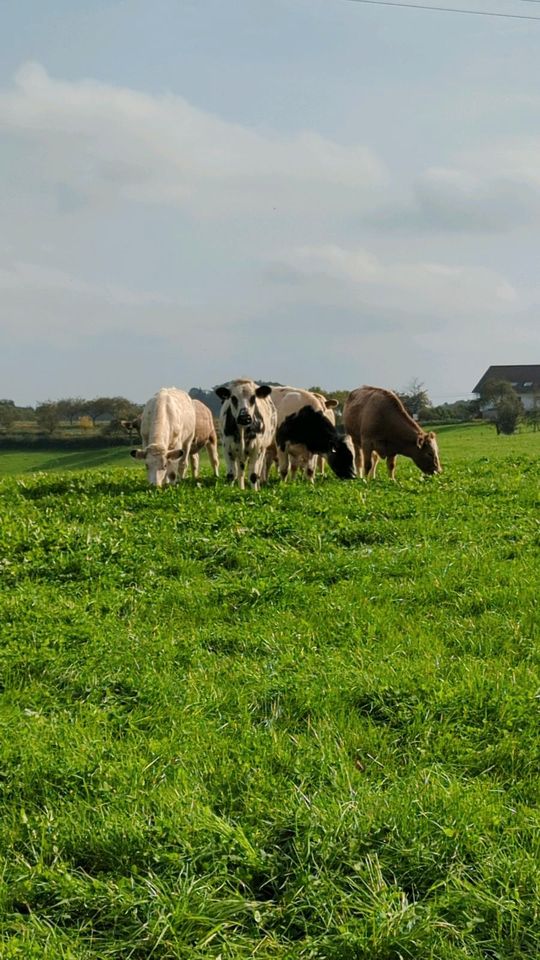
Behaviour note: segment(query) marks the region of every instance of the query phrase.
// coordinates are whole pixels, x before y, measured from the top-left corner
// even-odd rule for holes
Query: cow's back
[[[371,444],[381,456],[386,456],[390,453],[405,452],[405,448],[409,449],[416,444],[418,437],[423,435],[423,431],[409,414],[396,394],[383,388],[365,386],[355,389],[348,395],[344,408],[344,426],[357,445]]]
[[[278,426],[289,416],[296,413],[305,406],[309,406],[316,410],[323,412],[326,416],[327,411],[325,406],[321,399],[313,393],[305,389],[290,387],[281,387],[277,388],[273,388],[272,395],[273,400],[276,407]]]
[[[393,433],[400,428],[400,424],[404,422],[403,414],[408,417],[396,395],[389,391],[382,388],[363,386],[350,392],[345,402],[343,416],[343,421],[346,430],[357,444],[368,438],[385,438],[389,432]]]
[[[159,390],[156,395],[149,400],[144,409],[141,426],[141,435],[145,446],[155,445],[168,450],[182,445],[186,442],[192,440],[195,432],[195,412],[192,400],[186,392],[180,389],[170,387]]]

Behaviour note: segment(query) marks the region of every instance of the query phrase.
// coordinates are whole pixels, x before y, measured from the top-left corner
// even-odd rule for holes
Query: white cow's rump
[[[174,388],[162,388],[146,404],[143,411],[140,429],[143,449],[131,451],[131,456],[145,461],[149,484],[160,487],[184,477],[188,458],[195,433],[195,410],[191,399],[185,391]]]
[[[216,388],[215,392],[222,402],[219,420],[223,443],[228,482],[237,482],[240,489],[244,489],[246,466],[252,489],[260,489],[260,483],[266,479],[265,463],[266,451],[273,442],[277,423],[276,409],[271,397],[272,388],[267,384],[257,385],[252,379],[236,379]]]

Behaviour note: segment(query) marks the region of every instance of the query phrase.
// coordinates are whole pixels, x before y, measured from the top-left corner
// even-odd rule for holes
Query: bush
[[[509,435],[515,433],[520,417],[520,406],[511,399],[501,400],[497,405],[497,422],[498,432]]]

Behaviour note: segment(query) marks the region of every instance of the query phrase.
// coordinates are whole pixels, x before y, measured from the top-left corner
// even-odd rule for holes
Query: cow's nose
[[[238,417],[238,423],[242,425],[248,425],[252,422],[252,418],[250,414],[246,412],[241,412]]]

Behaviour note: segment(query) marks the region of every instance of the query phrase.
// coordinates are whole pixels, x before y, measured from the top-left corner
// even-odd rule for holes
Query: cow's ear
[[[167,455],[167,459],[168,461],[180,459],[183,455],[183,450],[179,449],[175,449],[177,450],[172,450],[168,451]]]
[[[220,398],[222,402],[229,398],[231,394],[231,392],[229,388],[223,385],[223,386],[216,387],[214,391],[219,398]]]
[[[145,459],[145,451],[143,450],[139,450],[135,449],[130,451],[130,455],[135,459]]]
[[[271,386],[267,384],[264,384],[259,386],[256,390],[256,397],[263,398],[269,396],[272,390]]]
[[[435,432],[431,431],[427,434],[427,438],[432,441],[436,440],[436,436]]]
[[[338,405],[338,400],[334,398],[333,398],[325,400],[325,405],[327,409],[336,408]]]

